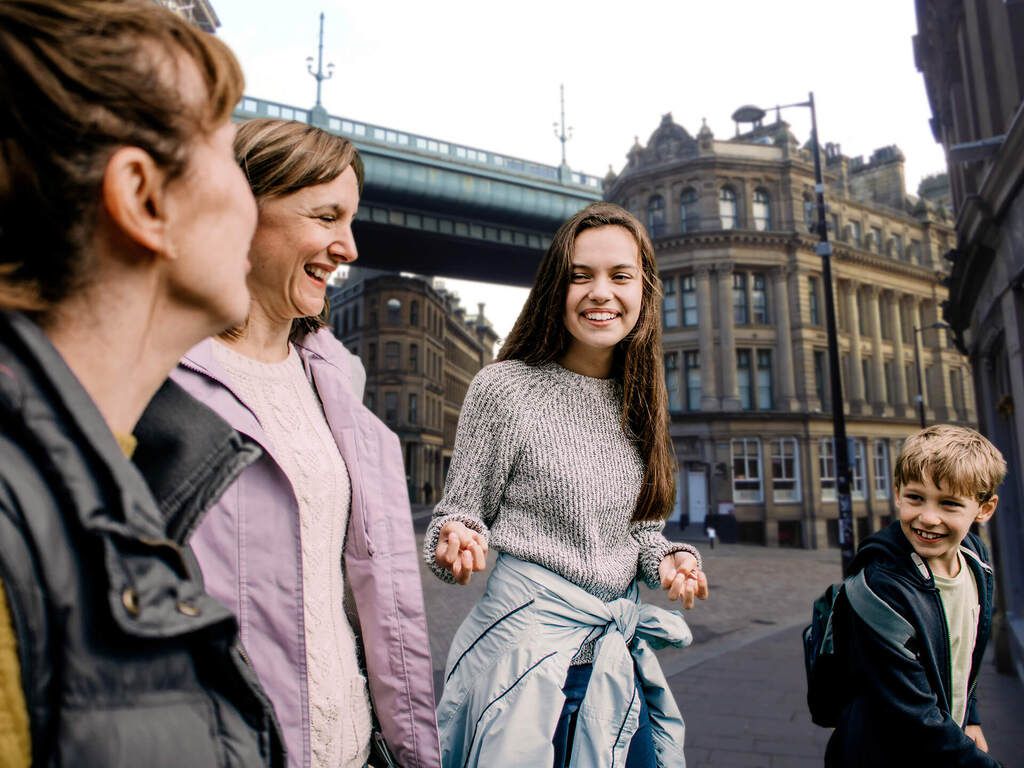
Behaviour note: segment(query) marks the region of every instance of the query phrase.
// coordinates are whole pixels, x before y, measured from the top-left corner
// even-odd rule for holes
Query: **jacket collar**
[[[167,522],[168,536],[178,542],[184,542],[202,516],[244,469],[259,458],[261,451],[257,443],[245,437],[210,409],[185,392],[177,383],[168,379],[151,401],[138,424],[135,433],[139,443],[132,460],[145,478]]]
[[[84,527],[123,535],[163,538],[165,527],[151,494],[142,477],[126,459],[96,405],[39,326],[20,313],[0,311],[0,356],[6,357],[0,370],[0,407],[9,410],[47,456],[60,456],[51,468],[61,477]]]
[[[916,581],[931,586],[934,581],[931,570],[927,564],[915,551],[903,532],[898,519],[887,527],[866,538],[861,544],[851,566],[851,572],[855,573],[874,561],[886,561]],[[969,533],[959,548],[964,554],[966,563],[976,570],[978,577],[992,573],[992,567],[984,561],[977,538]]]

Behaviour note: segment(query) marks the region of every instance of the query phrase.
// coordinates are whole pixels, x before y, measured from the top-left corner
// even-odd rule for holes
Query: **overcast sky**
[[[908,191],[914,193],[921,177],[946,169],[941,147],[933,140],[928,123],[930,115],[921,75],[914,66],[912,43],[916,22],[912,0],[781,0],[769,3],[757,0],[631,0],[521,0],[503,3],[462,0],[320,1],[255,2],[251,0],[211,0],[223,26],[217,31],[241,59],[250,95],[305,108],[315,103],[315,81],[306,71],[306,56],[317,56],[318,13],[325,12],[324,62],[335,63],[334,78],[323,83],[323,104],[330,113],[557,166],[561,149],[551,126],[559,117],[559,84],[566,85],[566,122],[575,129],[567,148],[568,163],[575,169],[603,177],[610,165],[619,172],[636,135],[644,144],[667,111],[693,135],[704,117],[717,137],[726,139],[735,131],[729,115],[741,104],[769,105],[803,100],[814,89],[822,141],[838,142],[845,154],[869,156],[875,148],[895,143],[905,152]],[[448,280],[469,309],[483,300],[499,334],[507,333],[521,307],[526,290]],[[784,113],[801,142],[809,136],[807,109]]]

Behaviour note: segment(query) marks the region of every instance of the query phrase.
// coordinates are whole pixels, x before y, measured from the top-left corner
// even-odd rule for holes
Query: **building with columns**
[[[605,197],[625,206],[646,223],[653,238],[664,289],[664,362],[672,420],[671,433],[680,467],[676,520],[699,524],[716,514],[734,514],[739,539],[771,545],[821,547],[838,544],[828,356],[820,259],[815,253],[812,158],[781,120],[725,140],[716,139],[705,124],[694,137],[666,114],[645,145],[636,141],[621,172],[605,178]],[[954,348],[938,323],[947,293],[941,282],[948,270],[943,256],[952,244],[952,220],[941,202],[942,186],[931,180],[924,197],[910,197],[904,188],[903,156],[895,146],[878,149],[869,159],[845,157],[836,145],[827,145],[824,158],[843,377],[853,469],[854,530],[860,538],[892,519],[891,466],[905,436],[918,428],[917,400],[920,378],[926,420],[970,423],[975,420],[974,394],[965,358]]]
[[[969,355],[978,392],[980,428],[1006,456],[1010,472],[1000,491],[1000,504],[990,526],[997,577],[995,639],[997,665],[1004,671],[1013,671],[1024,681],[1024,496],[1024,289],[1024,3],[1019,0],[917,0],[918,35],[914,39],[915,60],[923,75],[932,114],[932,133],[945,149],[956,218],[956,249],[951,253],[950,300],[944,315],[954,330],[957,346]]]
[[[363,401],[400,437],[411,500],[426,504],[439,500],[453,449],[457,420],[469,383],[481,367],[492,360],[497,336],[486,317],[481,303],[476,315],[468,315],[455,294],[444,289],[440,280],[353,267],[346,278],[330,292],[331,324],[336,336],[363,362],[368,377]]]

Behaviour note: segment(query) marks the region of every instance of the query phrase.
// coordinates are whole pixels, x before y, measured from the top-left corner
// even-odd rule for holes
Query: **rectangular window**
[[[753,324],[768,324],[768,315],[767,298],[765,276],[759,273],[752,274],[752,292],[751,299]]]
[[[384,401],[385,409],[384,420],[390,424],[395,424],[398,419],[398,392],[386,392],[384,396]]]
[[[366,360],[366,367],[368,372],[375,372],[377,365],[377,343],[369,343]]]
[[[910,242],[909,256],[911,261],[917,264],[924,265],[922,243],[918,240],[912,239]]]
[[[371,412],[376,413],[376,394],[372,391],[367,391],[365,397],[365,405]]]
[[[682,409],[679,382],[678,357],[678,352],[671,352],[664,355],[664,362],[666,386],[668,399],[668,407],[670,412],[676,412]]]
[[[414,393],[410,393],[408,396],[408,419],[409,423],[414,425],[418,423],[418,396]]]
[[[747,290],[747,277],[746,273],[740,272],[733,272],[733,295],[734,323],[737,325],[747,325],[749,321],[749,310]]]
[[[819,468],[821,492],[821,500],[826,501],[836,501],[836,481],[834,445],[832,438],[822,438],[819,442]]]
[[[419,352],[417,344],[410,344],[409,349],[409,370],[414,373],[418,372],[419,366]]]
[[[698,312],[697,297],[694,284],[694,279],[692,275],[688,275],[680,278],[680,285],[683,313],[683,325],[686,327],[695,327],[698,323]]]
[[[410,325],[414,327],[419,326],[419,302],[415,300],[410,303]]]
[[[830,393],[827,384],[826,352],[821,350],[815,350],[813,354],[814,378],[815,393],[821,405],[822,411],[829,411]]]
[[[902,235],[894,234],[892,240],[892,257],[901,260],[905,260],[906,256],[904,250],[904,243]]]
[[[773,406],[772,373],[772,355],[771,350],[757,350],[757,410],[771,410]]]
[[[400,346],[398,342],[387,342],[384,346],[384,361],[386,370],[398,370],[400,357]]]
[[[818,278],[813,276],[808,278],[808,290],[810,322],[813,325],[818,326],[821,324],[818,287],[819,283]]]
[[[672,328],[678,326],[678,298],[676,292],[676,282],[675,277],[668,277],[663,280],[664,289],[663,302],[663,326],[666,328]]]
[[[852,468],[851,487],[851,497],[854,499],[865,499],[865,469],[864,440],[859,438],[849,438]]]
[[[763,494],[760,455],[760,442],[758,438],[740,438],[732,440],[733,488],[733,499],[735,503],[760,503],[763,499]]]
[[[957,418],[961,420],[965,420],[966,416],[964,386],[962,369],[957,368],[953,368],[949,370],[950,384],[950,388],[953,406]]]
[[[879,227],[872,226],[871,228],[872,240],[873,238],[872,249],[875,253],[881,254],[883,250],[882,229]]]
[[[873,444],[874,493],[875,499],[887,499],[889,496],[889,455],[887,443],[883,440],[875,440]]]
[[[801,497],[797,444],[795,438],[779,438],[771,442],[773,500],[778,503],[795,502],[800,501]]]
[[[861,223],[858,221],[850,221],[851,235],[851,241],[854,246],[860,248],[862,245],[862,232]]]
[[[702,388],[700,366],[700,357],[698,351],[686,351],[684,355],[684,361],[686,385],[687,411],[696,412],[701,410]]]
[[[750,350],[742,349],[736,350],[737,362],[737,381],[741,406],[742,410],[752,410],[751,376],[751,359]]]

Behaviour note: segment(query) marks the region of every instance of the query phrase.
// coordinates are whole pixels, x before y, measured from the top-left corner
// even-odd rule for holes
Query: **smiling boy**
[[[834,614],[836,647],[848,663],[850,697],[827,747],[825,766],[999,766],[988,754],[977,707],[976,681],[990,632],[994,581],[986,547],[970,528],[991,518],[999,501],[996,492],[1006,473],[1005,459],[989,441],[972,429],[936,424],[907,438],[893,472],[898,521],[862,542],[852,566],[853,574],[864,569],[867,586],[899,617],[909,639],[903,644],[881,637],[841,597]]]

